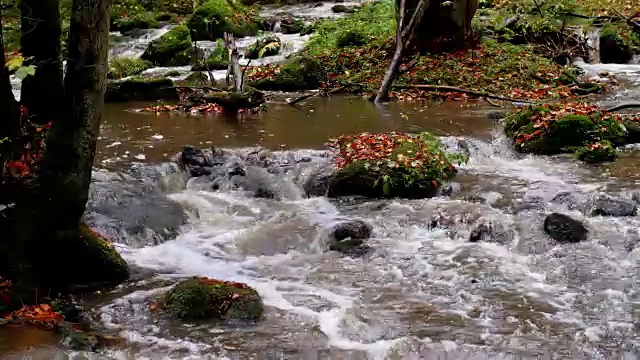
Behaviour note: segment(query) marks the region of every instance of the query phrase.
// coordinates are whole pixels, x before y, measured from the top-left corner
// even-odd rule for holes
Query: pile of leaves
[[[53,329],[63,321],[63,316],[53,308],[52,304],[48,303],[39,303],[34,305],[23,305],[19,309],[0,314],[0,323],[14,323],[32,325]],[[0,278],[0,309],[11,309],[16,302],[12,281]]]
[[[415,134],[392,133],[363,133],[356,135],[344,135],[328,141],[327,145],[337,150],[336,163],[339,172],[348,173],[357,169],[364,170],[367,174],[375,179],[373,186],[380,187],[385,195],[395,193],[399,189],[424,188],[437,189],[443,181],[453,177],[457,171],[454,162],[460,164],[468,160],[460,154],[447,154],[439,139],[426,132]]]
[[[539,105],[523,108],[507,117],[505,123],[505,131],[509,136],[513,137],[515,149],[520,152],[542,154],[575,153],[578,159],[593,163],[597,160],[609,161],[615,158],[615,146],[623,145],[629,142],[629,128],[635,128],[640,120],[640,116],[634,115],[624,115],[610,112],[598,106],[575,102],[560,103]]]

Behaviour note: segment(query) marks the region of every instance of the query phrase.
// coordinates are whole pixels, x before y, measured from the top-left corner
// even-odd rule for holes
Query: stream
[[[515,154],[499,124],[486,117],[491,108],[471,103],[391,104],[384,114],[360,97],[308,98],[297,110],[282,99],[269,104],[269,111],[232,121],[217,114],[205,116],[152,115],[127,111],[143,104],[108,104],[99,140],[93,188],[87,216],[92,224],[115,240],[115,246],[134,269],[136,280],[110,293],[96,295],[87,302],[106,331],[125,339],[124,345],[95,354],[72,352],[57,345],[58,338],[40,330],[0,331],[0,359],[14,359],[410,359],[640,359],[640,217],[587,216],[568,199],[605,194],[638,199],[640,151],[629,148],[616,163],[588,167],[567,155],[547,157]],[[467,150],[471,158],[456,177],[450,196],[413,200],[307,197],[302,187],[315,170],[331,162],[323,144],[330,137],[344,133],[391,131],[428,131],[443,137],[444,144]],[[263,320],[255,324],[184,323],[165,319],[148,310],[156,297],[179,279],[195,275],[247,283],[261,294],[266,306]],[[223,149],[227,165],[244,167],[249,182],[270,188],[274,198],[255,197],[255,192],[223,186],[214,192],[212,183],[199,177],[190,179],[170,162],[185,145]],[[327,251],[328,232],[336,223],[360,219],[373,226],[369,252],[357,258]],[[555,244],[542,230],[543,219],[551,212],[563,212],[583,222],[589,230],[589,240],[575,244]],[[640,99],[640,65],[578,64],[594,76],[606,71],[619,77],[627,88],[602,98],[603,103]],[[490,238],[476,243],[468,242],[470,232],[480,224],[491,224]],[[136,53],[135,46],[112,49],[112,54]],[[161,228],[168,223],[177,230],[171,235],[164,234]],[[109,194],[127,194],[109,203]]]

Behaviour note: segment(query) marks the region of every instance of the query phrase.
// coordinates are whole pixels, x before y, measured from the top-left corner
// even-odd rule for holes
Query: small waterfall
[[[601,29],[597,27],[589,29],[586,35],[587,41],[587,45],[589,49],[588,58],[589,63],[595,64],[600,63],[600,35]]]
[[[154,29],[136,30],[126,34],[123,34],[116,32],[110,34],[110,40],[111,44],[109,52],[109,59],[128,57],[138,58],[144,53],[148,46],[153,40],[157,39],[168,32],[174,25],[167,25],[159,29]]]

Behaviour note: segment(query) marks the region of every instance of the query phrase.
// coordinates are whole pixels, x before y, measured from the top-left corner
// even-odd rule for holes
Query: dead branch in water
[[[613,112],[625,109],[634,108],[640,108],[640,103],[624,103],[626,104],[622,104],[616,105],[610,108],[606,109],[606,111],[611,112]]]
[[[298,103],[311,97],[316,96],[319,94],[323,94],[323,92],[319,91],[315,93],[307,94],[303,95],[293,100],[288,102],[288,104],[293,106],[294,105]],[[340,86],[340,87],[333,89],[328,92],[327,91],[324,95],[326,96],[337,93],[345,89],[345,86]]]

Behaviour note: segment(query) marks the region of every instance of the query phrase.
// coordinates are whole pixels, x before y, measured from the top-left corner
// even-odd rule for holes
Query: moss
[[[211,279],[194,277],[179,283],[162,298],[163,307],[168,313],[183,319],[231,319],[256,321],[260,319],[264,309],[261,297],[255,290],[243,284],[220,281]]]
[[[112,60],[109,64],[109,68],[107,78],[112,79],[118,79],[126,77],[138,75],[153,65],[151,62],[142,59],[136,58],[119,58]]]
[[[195,8],[204,2],[200,0],[154,0],[152,6],[155,11],[173,13],[181,15],[189,15],[194,12]]]
[[[157,79],[149,79],[133,78],[122,81],[113,81],[108,83],[105,95],[105,102],[151,101],[160,100],[177,101],[179,96],[176,91],[172,80],[163,78]]]
[[[436,195],[438,189],[443,182],[455,176],[456,170],[452,162],[460,156],[453,154],[446,154],[439,140],[428,133],[414,134],[362,134],[355,138],[347,137],[340,142],[340,158],[347,163],[340,166],[339,170],[330,181],[328,195],[330,197],[357,195],[372,197],[428,198]],[[375,155],[372,159],[370,153],[377,153],[379,148],[391,147],[395,150],[390,154],[386,153],[382,159]]]
[[[365,45],[368,41],[366,34],[362,30],[358,29],[351,29],[353,30],[344,31],[339,33],[336,38],[336,47],[340,48]]]
[[[609,23],[604,26],[601,32],[600,39],[600,54],[602,63],[628,63],[632,58],[634,54],[640,53],[640,34],[636,33],[630,26],[625,23]]]
[[[203,72],[199,71],[196,71],[187,76],[185,80],[189,83],[197,84],[201,84],[206,83],[209,81],[208,75]]]
[[[195,54],[188,28],[185,26],[176,26],[159,38],[151,42],[149,46],[140,58],[149,61],[158,66],[182,66],[189,65],[194,59]]]
[[[324,75],[321,67],[315,59],[308,57],[300,57],[291,60],[285,64],[275,76],[274,78],[267,78],[254,81],[249,84],[257,89],[264,90],[295,91],[310,89],[317,89],[322,81]]]
[[[107,240],[89,228],[88,226],[81,224],[79,230],[79,240],[68,250],[76,256],[71,257],[77,262],[75,272],[80,272],[74,277],[78,277],[73,281],[77,283],[96,282],[120,283],[129,277],[129,269],[126,262]]]
[[[228,53],[224,46],[222,40],[218,40],[214,48],[209,56],[204,63],[200,62],[192,68],[193,71],[220,70],[227,69],[229,65],[228,57]]]
[[[124,33],[136,29],[145,29],[160,28],[160,23],[156,18],[158,14],[151,12],[145,12],[134,16],[130,18],[121,18],[114,21],[114,25],[111,30],[116,30],[120,31]]]
[[[281,51],[282,45],[280,38],[275,36],[271,36],[259,40],[247,49],[245,57],[249,59],[255,59],[276,55]]]
[[[304,22],[301,20],[292,17],[288,17],[281,20],[281,32],[284,34],[292,34],[301,33],[305,26]]]
[[[256,35],[259,29],[258,23],[254,22],[252,16],[247,8],[243,5],[239,3],[234,3],[233,0],[210,0],[199,7],[187,21],[187,25],[192,32],[195,40],[208,40],[213,41],[223,38],[224,32],[229,32],[239,37]]]
[[[176,70],[173,70],[168,72],[163,75],[165,77],[177,77],[181,75],[181,73],[180,72]]]
[[[577,159],[586,163],[591,164],[599,164],[599,163],[615,161],[617,157],[617,153],[611,142],[605,140],[595,143],[589,144],[576,150],[575,155]]]

